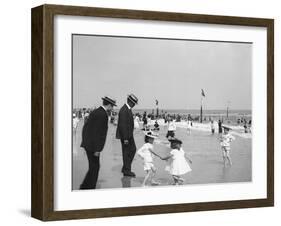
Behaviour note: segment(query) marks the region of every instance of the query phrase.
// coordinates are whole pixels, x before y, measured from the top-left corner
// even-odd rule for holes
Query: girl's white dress
[[[153,150],[153,145],[149,143],[145,143],[137,152],[137,153],[143,160],[144,170],[149,170],[153,168],[154,168],[153,161],[153,156],[150,150]]]
[[[189,119],[187,122],[187,129],[190,130],[191,128],[191,121]]]
[[[77,129],[79,121],[78,117],[75,117],[73,120],[73,129]]]
[[[171,175],[182,175],[187,173],[191,171],[193,171],[192,170],[189,165],[187,161],[184,156],[185,156],[185,153],[183,149],[177,150],[179,149],[172,149],[170,153],[172,155],[171,160],[172,158],[170,165],[169,164],[166,168],[166,170],[170,172]]]
[[[140,127],[139,123],[140,121],[138,116],[136,116],[134,120],[134,127],[135,129],[139,129]]]

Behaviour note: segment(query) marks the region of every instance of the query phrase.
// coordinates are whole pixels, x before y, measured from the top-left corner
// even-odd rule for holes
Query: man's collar
[[[132,108],[128,105],[128,104],[127,102],[126,104],[129,110]]]
[[[102,105],[101,106],[107,113],[107,109]]]

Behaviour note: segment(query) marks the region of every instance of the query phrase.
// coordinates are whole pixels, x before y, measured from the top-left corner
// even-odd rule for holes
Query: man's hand
[[[96,157],[99,157],[100,156],[100,152],[95,152],[92,154]]]
[[[128,140],[124,140],[124,144],[127,145],[129,144],[129,141]]]

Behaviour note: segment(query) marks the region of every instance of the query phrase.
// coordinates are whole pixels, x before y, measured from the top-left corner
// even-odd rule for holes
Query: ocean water
[[[200,115],[200,110],[198,109],[189,109],[191,110],[185,109],[159,109],[159,114],[165,113],[169,114],[173,114],[188,115],[188,114],[196,116],[196,115]],[[243,110],[229,110],[228,113],[229,116],[247,117],[251,116],[252,113],[251,110],[245,110],[241,109]],[[203,115],[208,116],[226,116],[227,112],[226,109],[222,110],[204,110],[203,108]],[[136,113],[140,113],[142,114],[145,110],[147,113],[148,114],[154,112],[154,114],[156,113],[156,109],[133,109],[133,112]]]

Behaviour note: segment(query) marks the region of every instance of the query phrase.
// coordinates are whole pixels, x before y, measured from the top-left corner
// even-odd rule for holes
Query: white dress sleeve
[[[172,159],[175,159],[176,157],[176,155],[178,151],[174,149],[172,150],[171,150],[170,154],[172,155]]]
[[[143,151],[145,148],[144,144],[142,147],[137,150],[137,154],[141,157],[143,158]]]

